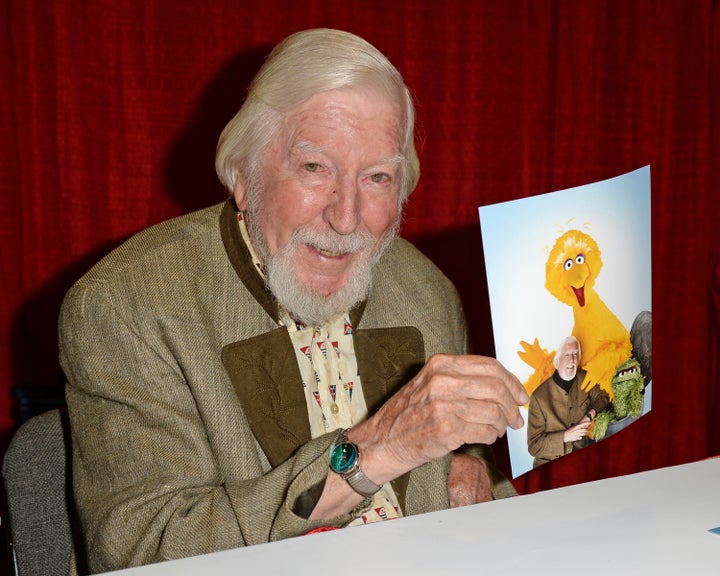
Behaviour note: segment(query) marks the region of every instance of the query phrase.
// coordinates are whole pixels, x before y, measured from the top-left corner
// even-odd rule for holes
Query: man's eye
[[[322,166],[318,163],[314,162],[308,162],[303,165],[303,168],[308,172],[314,173],[319,171],[321,167]]]
[[[389,180],[389,176],[387,174],[383,173],[375,173],[377,174],[373,174],[370,178],[372,182],[377,183],[381,183],[385,182]]]

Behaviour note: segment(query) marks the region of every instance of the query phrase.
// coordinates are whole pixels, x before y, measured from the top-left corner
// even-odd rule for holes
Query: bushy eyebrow
[[[397,154],[381,160],[376,164],[398,164],[404,162],[406,159],[404,155],[401,154]]]
[[[292,148],[293,151],[306,152],[318,154],[322,154],[323,150],[318,146],[308,141],[299,141],[294,144]]]
[[[325,150],[312,142],[306,141],[297,141],[292,148],[292,152],[305,152],[313,154],[325,154]],[[372,165],[399,164],[405,161],[405,156],[401,154],[398,154],[382,159]]]

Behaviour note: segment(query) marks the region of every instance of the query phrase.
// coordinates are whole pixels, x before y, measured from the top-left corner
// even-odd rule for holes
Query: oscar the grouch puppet
[[[606,436],[609,425],[626,417],[637,418],[642,413],[645,382],[644,377],[641,372],[640,365],[636,359],[631,358],[618,366],[615,375],[611,381],[614,397],[613,402],[608,405],[605,410],[598,414],[593,423],[592,433],[587,434],[596,441],[602,440]]]

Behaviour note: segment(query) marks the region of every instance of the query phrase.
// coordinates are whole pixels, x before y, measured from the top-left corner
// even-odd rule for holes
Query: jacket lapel
[[[302,381],[292,344],[286,327],[280,327],[270,332],[225,346],[222,353],[222,360],[242,405],[252,431],[273,467],[277,466],[289,458],[298,447],[310,440],[310,429]]]
[[[422,335],[416,327],[390,327],[392,328],[358,329],[354,332],[354,345],[365,399],[369,415],[374,414],[383,403],[403,385],[415,376],[424,363],[424,345]]]

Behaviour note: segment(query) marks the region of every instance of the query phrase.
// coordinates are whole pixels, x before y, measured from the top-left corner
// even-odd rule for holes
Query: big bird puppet
[[[612,402],[614,394],[611,382],[618,366],[630,358],[632,349],[630,335],[628,331],[595,291],[594,285],[602,267],[601,253],[594,239],[586,233],[574,229],[566,232],[557,239],[546,262],[546,289],[559,300],[572,308],[574,320],[572,334],[580,342],[582,354],[581,367],[587,372],[581,387],[585,392],[597,384],[606,391]],[[551,376],[554,370],[553,362],[555,351],[549,352],[541,347],[536,337],[533,344],[521,341],[522,350],[517,355],[534,370],[524,385],[529,396],[545,380]]]

